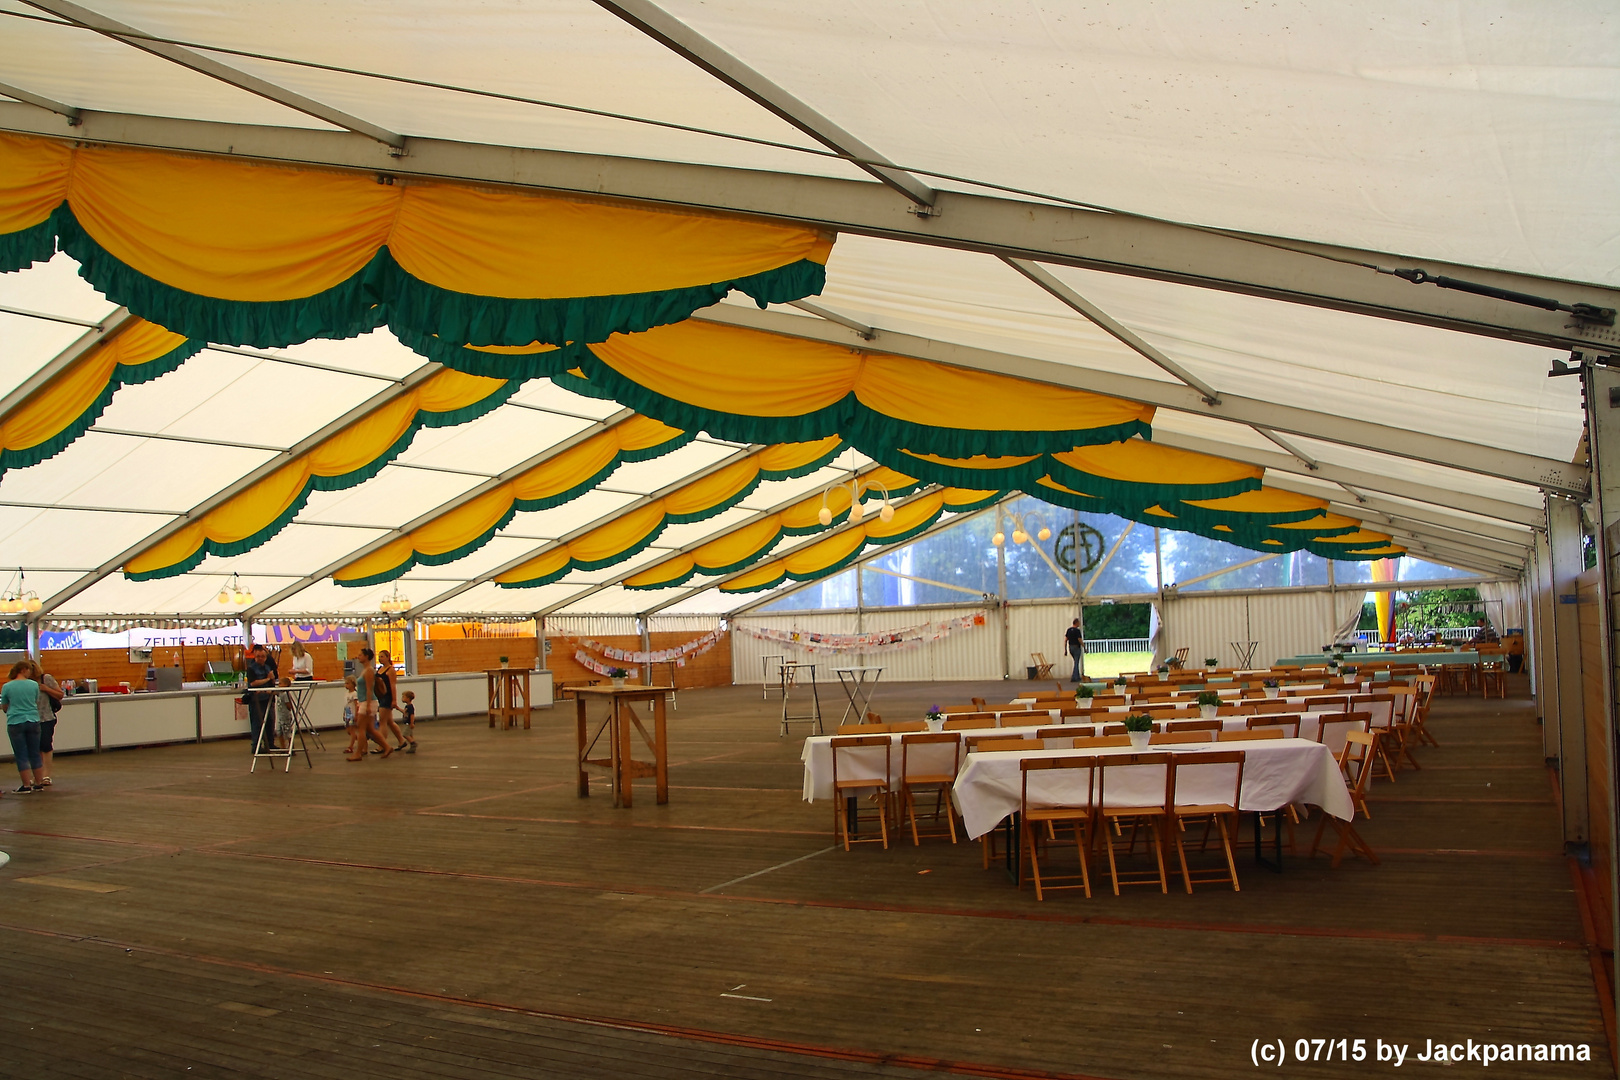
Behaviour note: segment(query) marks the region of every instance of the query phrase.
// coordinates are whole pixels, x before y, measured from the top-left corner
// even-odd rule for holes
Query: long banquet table
[[[1327,746],[1303,739],[1275,739],[1237,743],[1181,744],[1154,747],[1180,756],[1239,749],[1246,752],[1239,808],[1243,811],[1271,811],[1292,803],[1313,804],[1340,820],[1350,820],[1355,811],[1345,782]],[[1021,759],[1069,757],[1078,751],[1033,749],[969,754],[955,784],[953,796],[969,837],[983,836],[1021,808]],[[1132,790],[1128,772],[1125,780],[1107,789],[1106,802],[1112,805],[1150,804],[1163,798],[1163,781],[1144,777],[1144,790]],[[1219,802],[1230,798],[1230,776],[1225,791],[1201,791],[1195,786],[1185,792],[1191,801]],[[1055,802],[1065,797],[1082,801],[1085,794],[1047,786],[1045,798]],[[1085,753],[1106,756],[1134,753],[1131,747],[1086,749]]]
[[[1032,713],[1032,723],[960,730],[953,732],[964,738],[1018,738],[1034,740],[1038,730],[1062,725],[1065,737],[1099,735],[1101,723],[1118,722],[1124,715],[1100,714],[1097,721],[1078,721],[1071,716],[1065,725],[1056,714]],[[854,749],[845,754],[843,767],[848,769],[847,778],[871,779],[897,789],[901,779],[901,733],[889,732],[888,776],[883,774],[883,754],[880,747]],[[806,738],[801,756],[803,767],[802,797],[806,802],[832,798],[831,742],[836,736],[821,735]],[[1316,742],[1322,713],[1305,712],[1307,705],[1301,701],[1299,713],[1271,714],[1270,718],[1300,718],[1299,741]],[[1249,716],[1221,717],[1223,730],[1234,731],[1247,729]],[[1255,740],[1236,743],[1213,744],[1228,749],[1250,749],[1258,744]],[[1323,747],[1330,757],[1342,746],[1342,735]],[[1162,744],[1151,748],[1179,752],[1191,744]],[[1059,748],[1052,753],[1092,753],[1091,749],[1076,750]],[[1008,719],[1022,718],[1025,713],[1009,712],[1000,715]],[[939,765],[948,769],[950,760],[947,755]],[[1277,740],[1266,740],[1260,745],[1270,745]],[[1179,717],[1168,720],[1173,727]]]

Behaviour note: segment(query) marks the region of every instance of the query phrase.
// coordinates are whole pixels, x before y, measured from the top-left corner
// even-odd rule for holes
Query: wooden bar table
[[[589,797],[590,769],[604,770],[611,782],[614,807],[632,807],[633,780],[650,776],[655,779],[657,804],[668,803],[666,697],[672,686],[591,686],[575,688],[577,728],[578,796]],[[592,732],[587,713],[588,704],[592,699],[606,701],[608,713]],[[651,762],[635,759],[632,752],[631,734],[632,727],[654,755]],[[649,702],[652,707],[653,732],[649,732],[632,705],[637,702]],[[608,736],[607,757],[591,756],[605,732]]]
[[[514,727],[520,718],[525,729],[529,729],[531,725],[530,670],[525,668],[506,667],[486,670],[488,697],[489,726],[493,728],[498,725],[504,730]]]

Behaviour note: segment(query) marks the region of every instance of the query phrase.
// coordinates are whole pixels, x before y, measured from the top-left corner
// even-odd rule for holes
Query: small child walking
[[[403,725],[404,729],[403,733],[405,742],[402,746],[408,754],[414,754],[417,749],[417,743],[414,737],[415,697],[414,691],[404,691],[401,696]]]
[[[346,750],[346,755],[354,755],[358,736],[357,715],[357,706],[358,698],[355,678],[351,677],[345,677],[346,696],[343,712],[343,720],[349,736],[348,746]]]

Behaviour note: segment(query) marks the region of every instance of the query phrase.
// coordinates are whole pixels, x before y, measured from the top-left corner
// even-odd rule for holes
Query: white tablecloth
[[[845,751],[840,760],[845,779],[861,778],[888,782],[893,788],[899,786],[902,763],[900,733],[890,733],[889,776],[884,776],[882,747],[862,748]],[[833,789],[830,742],[835,736],[809,736],[805,741],[801,757],[804,768],[802,791],[805,801],[831,798]],[[1031,724],[961,730],[954,733],[965,738],[996,737],[1033,739],[1039,729],[1060,725],[1056,718]],[[1301,739],[1316,741],[1320,720],[1313,714],[1299,714]],[[1099,725],[1071,717],[1063,726],[1077,736],[1099,735]],[[929,758],[913,764],[912,773],[947,771],[951,752],[947,743],[945,751],[929,751],[944,754],[944,765],[936,769]],[[1223,730],[1235,731],[1247,729],[1249,716],[1221,717]],[[1342,730],[1327,748],[1335,755],[1343,745]],[[1229,748],[1248,749],[1250,742],[1222,744]],[[1184,744],[1172,744],[1155,749],[1177,749]],[[1177,721],[1170,720],[1172,731]]]
[[[1184,754],[1241,749],[1247,752],[1239,808],[1246,811],[1270,811],[1295,802],[1314,804],[1341,820],[1350,820],[1354,809],[1345,783],[1328,747],[1303,739],[1281,739],[1222,744],[1185,744],[1154,748]],[[1035,750],[968,754],[954,788],[954,797],[969,836],[976,838],[995,828],[1003,819],[1021,809],[1021,771],[1019,763],[1023,758],[1067,756],[1075,750]],[[1143,776],[1143,791],[1132,790],[1128,781],[1105,789],[1105,803],[1115,805],[1149,803],[1163,798],[1163,776],[1159,773],[1155,792],[1151,776]],[[1208,796],[1214,802],[1230,799],[1230,782],[1227,778],[1225,791],[1185,791],[1185,802]],[[1133,753],[1129,747],[1086,750],[1086,754],[1108,755]],[[1054,802],[1074,797],[1072,793],[1055,792]]]

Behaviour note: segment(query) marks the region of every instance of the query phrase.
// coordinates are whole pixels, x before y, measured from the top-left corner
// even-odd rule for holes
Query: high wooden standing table
[[[489,726],[510,729],[521,719],[523,728],[528,729],[531,725],[530,688],[530,670],[525,668],[506,667],[486,670],[488,693]]]
[[[633,781],[639,778],[655,778],[657,804],[668,803],[666,715],[666,697],[672,686],[592,686],[575,688],[577,723],[578,769],[578,796],[589,797],[590,769],[604,770],[610,779],[615,807],[632,807]],[[631,728],[638,732],[644,744],[654,755],[652,762],[634,759],[632,752]],[[587,713],[588,704],[592,699],[606,701],[608,714],[592,729]],[[637,702],[646,702],[652,705],[653,732],[649,732],[632,705]],[[591,757],[604,733],[610,738],[607,757]]]

